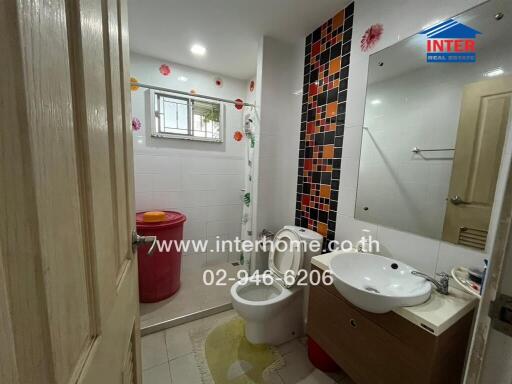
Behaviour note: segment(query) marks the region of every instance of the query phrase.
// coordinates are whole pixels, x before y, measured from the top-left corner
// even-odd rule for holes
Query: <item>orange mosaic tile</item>
[[[341,61],[339,57],[332,59],[329,64],[329,75],[333,75],[340,71],[341,65]]]
[[[345,12],[346,11],[342,10],[336,14],[332,19],[332,27],[333,29],[337,29],[341,26],[343,25],[345,17]]]
[[[320,188],[320,196],[325,198],[329,198],[330,196],[330,189],[331,189],[329,185],[321,185]]]
[[[333,158],[334,154],[334,145],[327,145],[323,147],[323,158]]]
[[[317,232],[324,236],[328,235],[327,234],[327,230],[328,230],[327,224],[320,222],[319,222],[317,226]]]
[[[337,115],[338,103],[336,102],[332,102],[328,104],[327,103],[327,108],[326,112],[328,117],[334,117]]]

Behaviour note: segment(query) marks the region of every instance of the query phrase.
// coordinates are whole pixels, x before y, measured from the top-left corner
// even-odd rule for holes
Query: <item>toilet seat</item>
[[[261,282],[261,275],[256,275],[237,282],[231,287],[231,295],[239,303],[256,307],[261,306],[269,306],[286,300],[294,294],[294,290],[287,289],[280,284],[276,280],[270,285],[266,285]]]
[[[276,279],[277,282],[286,288],[292,287],[295,283],[299,270],[303,266],[304,250],[301,244],[301,237],[293,230],[288,228],[284,228],[277,232],[274,238],[274,242],[269,254],[269,269]],[[289,284],[288,279],[286,278],[288,271],[291,271],[295,277],[292,284]],[[287,243],[286,247],[283,246]]]

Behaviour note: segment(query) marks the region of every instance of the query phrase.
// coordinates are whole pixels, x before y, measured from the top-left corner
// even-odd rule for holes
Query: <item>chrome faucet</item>
[[[437,291],[442,294],[444,295],[448,295],[449,293],[449,276],[446,272],[442,272],[435,275],[440,277],[439,281],[436,279],[428,275],[418,271],[411,271],[411,274],[416,275],[414,276],[422,277],[430,282],[435,285]]]

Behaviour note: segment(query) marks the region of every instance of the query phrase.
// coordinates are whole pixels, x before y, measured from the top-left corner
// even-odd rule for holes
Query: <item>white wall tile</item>
[[[354,217],[355,206],[356,200],[356,195],[357,191],[356,188],[350,188],[343,185],[339,193],[338,204],[338,214],[350,217]]]
[[[341,180],[340,184],[341,188],[346,188],[356,190],[357,186],[359,171],[359,158],[343,158],[341,162],[341,168],[340,172],[341,176]]]
[[[141,193],[150,192],[154,191],[153,174],[149,174],[139,173],[135,175],[135,193]]]
[[[145,192],[141,193],[136,193],[135,196],[135,208],[137,212],[140,211],[144,211],[154,209],[154,199],[153,192]]]
[[[220,220],[216,221],[208,221],[206,229],[207,233],[207,237],[209,238],[217,236],[223,236],[234,233],[240,233],[241,224],[241,220],[231,221],[223,221]]]
[[[362,130],[363,132],[362,126],[355,126],[351,127],[346,127],[344,131],[343,144],[343,150],[342,155],[343,159],[350,158],[354,158],[359,159],[360,155],[361,144],[362,138]]]

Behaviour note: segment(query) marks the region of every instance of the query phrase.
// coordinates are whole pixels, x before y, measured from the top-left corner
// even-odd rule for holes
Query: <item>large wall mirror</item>
[[[418,34],[370,56],[370,61],[355,217],[361,220],[479,249],[485,248],[490,218],[507,129],[510,124],[512,92],[512,1],[489,1],[435,27],[427,27],[428,35]],[[427,39],[439,41],[435,44],[450,44],[446,40],[471,40],[475,42],[476,62],[427,62]],[[452,60],[454,55],[439,55],[436,60]],[[471,51],[463,42],[457,49]]]

